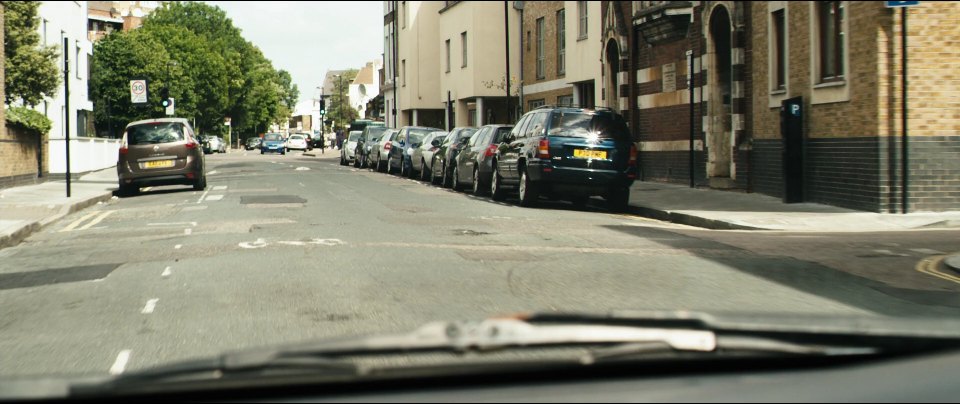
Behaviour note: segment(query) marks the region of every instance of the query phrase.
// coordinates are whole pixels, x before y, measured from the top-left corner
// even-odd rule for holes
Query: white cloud
[[[206,3],[220,7],[241,31],[244,38],[259,47],[276,68],[289,71],[300,90],[300,100],[307,100],[316,95],[315,87],[320,86],[327,70],[360,68],[368,62],[380,58],[383,51],[383,1],[334,1],[312,2],[254,1],[207,1]]]

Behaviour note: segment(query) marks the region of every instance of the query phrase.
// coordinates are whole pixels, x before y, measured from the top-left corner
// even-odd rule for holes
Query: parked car
[[[269,133],[265,134],[261,145],[261,154],[268,153],[279,153],[285,156],[286,152],[285,142],[282,135],[279,133]]]
[[[325,138],[322,133],[314,133],[310,139],[311,147],[314,148],[326,148]]]
[[[377,147],[381,136],[389,129],[384,126],[378,126],[368,125],[363,131],[359,139],[356,148],[356,152],[355,168],[366,168],[371,166],[369,158],[375,147]]]
[[[355,130],[348,133],[347,139],[345,139],[344,145],[341,149],[340,165],[347,166],[356,160],[356,150],[360,136],[362,135],[362,130]]]
[[[225,144],[221,138],[217,136],[208,135],[208,136],[203,137],[203,152],[207,154],[218,153],[225,153]]]
[[[306,151],[309,147],[306,139],[304,135],[298,134],[293,134],[288,137],[285,144],[286,151],[295,150],[301,150]]]
[[[464,184],[470,184],[475,195],[482,195],[488,191],[490,178],[492,174],[492,164],[493,158],[502,142],[511,132],[513,125],[487,125],[480,128],[470,139],[467,145],[457,155],[452,176],[452,189],[461,191]]]
[[[491,178],[491,193],[494,199],[504,199],[506,186],[517,186],[521,206],[533,206],[541,195],[569,199],[577,205],[584,205],[590,196],[599,195],[604,197],[613,210],[620,211],[627,207],[629,199],[629,188],[635,180],[637,171],[637,151],[624,118],[612,110],[604,109],[597,110],[566,107],[541,107],[525,114],[515,126],[495,155],[494,172]]]
[[[260,146],[262,141],[259,137],[252,137],[247,139],[247,141],[245,145],[245,149],[248,150],[259,149]]]
[[[422,181],[430,181],[431,168],[430,164],[434,161],[433,156],[440,147],[446,137],[448,132],[444,131],[437,131],[429,134],[422,142],[421,146],[415,149],[412,157],[413,169],[411,171],[416,173]],[[415,175],[411,172],[411,176]]]
[[[396,172],[405,177],[409,176],[412,168],[412,156],[415,149],[420,146],[423,140],[429,133],[442,130],[436,128],[412,126],[406,126],[402,128],[393,141],[393,145],[388,156],[388,164],[387,169],[390,174]]]
[[[375,156],[371,160],[372,167],[376,168],[376,171],[383,172],[387,171],[387,160],[389,152],[393,145],[393,140],[399,133],[399,129],[390,129],[385,131],[376,145],[372,148],[371,152]]]
[[[459,151],[477,130],[475,127],[457,127],[452,130],[441,145],[439,150],[433,155],[435,160],[431,165],[432,171],[431,182],[437,185],[441,185],[448,188],[452,186],[452,173],[454,160]]]
[[[196,191],[206,189],[205,159],[202,147],[187,119],[181,118],[162,118],[132,122],[126,126],[119,150],[117,167],[119,184],[119,193],[123,195],[136,194],[142,186],[180,184],[193,186]]]

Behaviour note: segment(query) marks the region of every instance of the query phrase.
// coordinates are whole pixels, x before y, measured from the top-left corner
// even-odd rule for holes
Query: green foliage
[[[356,77],[358,73],[358,69],[351,69],[346,71],[342,74],[342,78],[333,78],[334,92],[328,99],[326,107],[327,114],[325,119],[333,119],[334,125],[344,127],[349,125],[349,123],[359,118],[359,112],[349,104],[349,86]]]
[[[96,44],[91,82],[94,101],[97,105],[97,122],[120,126],[134,119],[163,116],[159,103],[160,89],[169,86],[170,97],[176,98],[176,116],[196,118],[197,129],[203,133],[227,133],[222,121],[227,117],[232,117],[232,129],[235,134],[261,132],[283,112],[289,113],[300,94],[287,72],[276,70],[257,47],[244,39],[222,9],[202,3],[169,2],[145,18],[142,28],[126,33],[114,33]],[[129,99],[129,80],[142,76],[149,80],[149,106],[133,107]]]
[[[5,102],[8,104],[19,101],[28,106],[33,106],[42,102],[44,97],[54,95],[60,83],[60,70],[57,65],[58,53],[54,46],[41,46],[38,30],[39,19],[37,13],[40,3],[36,1],[17,1],[15,2],[5,2],[4,29],[5,41],[4,45],[5,61]]]
[[[52,127],[52,121],[41,113],[32,109],[25,107],[10,107],[6,109],[6,119],[9,124],[36,131],[42,134],[47,134]]]

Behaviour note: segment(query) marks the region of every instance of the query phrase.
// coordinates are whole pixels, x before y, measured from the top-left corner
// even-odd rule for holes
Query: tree
[[[333,79],[334,89],[333,93],[329,98],[326,108],[327,114],[325,119],[332,119],[335,125],[347,125],[351,122],[359,118],[359,112],[349,104],[349,86],[356,77],[358,73],[358,69],[351,69],[342,73],[342,77]]]
[[[4,20],[5,50],[5,100],[7,104],[17,101],[32,107],[43,101],[44,97],[51,97],[56,94],[59,85],[60,71],[57,65],[59,56],[55,46],[40,46],[40,36],[38,32],[39,17],[37,13],[40,3],[36,1],[4,2],[5,13]]]

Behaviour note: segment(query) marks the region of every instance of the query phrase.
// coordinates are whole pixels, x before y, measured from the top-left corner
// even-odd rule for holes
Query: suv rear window
[[[579,112],[556,111],[551,115],[549,136],[582,137],[589,137],[595,134],[599,138],[630,139],[630,133],[622,117],[610,114],[602,114]]]
[[[127,129],[127,143],[130,145],[141,145],[152,144],[171,143],[185,140],[184,129],[182,123],[172,122],[163,122],[161,123],[151,123],[132,126]]]
[[[408,139],[410,143],[417,143],[421,141],[424,137],[436,129],[408,129]]]
[[[281,140],[281,135],[279,134],[266,134],[264,138],[265,141],[276,141]]]

